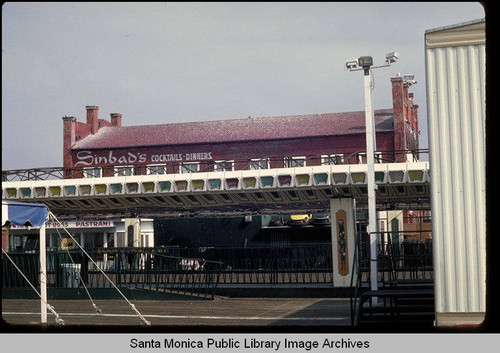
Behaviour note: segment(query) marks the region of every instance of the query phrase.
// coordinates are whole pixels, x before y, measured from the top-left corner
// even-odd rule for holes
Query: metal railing
[[[351,273],[351,279],[350,283],[351,291],[350,301],[351,319],[351,326],[357,326],[358,322],[360,308],[361,286],[361,269],[358,258],[360,255],[362,232],[358,231],[355,235],[355,245],[353,259],[353,269]]]
[[[79,250],[65,251],[47,251],[47,286],[54,288],[78,288],[84,285],[88,288],[114,288],[108,278],[118,287],[132,287],[190,295],[209,297],[213,297],[220,277],[219,263],[199,258],[185,258],[178,256],[176,249],[165,249],[118,248],[114,249],[90,249],[86,250],[92,261]],[[10,252],[9,256],[29,279],[32,284],[37,286],[39,269],[39,253],[14,253]],[[2,261],[2,288],[24,288],[29,286],[9,261]]]
[[[46,167],[42,168],[38,168],[7,170],[2,170],[2,181],[19,181],[42,180],[49,180],[73,178],[84,178],[88,167],[74,167],[70,168],[58,167]],[[335,155],[343,156],[338,158],[330,158],[327,162],[324,155],[306,155],[306,165],[347,164],[361,164],[366,163],[366,152],[362,151],[358,151],[348,154],[331,152],[330,156]],[[377,151],[376,161],[380,163],[405,162],[410,158],[411,162],[419,161],[421,155],[428,154],[428,149],[422,149],[418,150],[390,151]],[[114,176],[115,174],[124,175],[124,170],[117,171],[113,168],[121,166],[95,166],[92,168],[101,168],[100,175],[95,177],[104,177]],[[232,170],[250,170],[256,164],[248,159],[242,160],[232,160],[233,167]],[[288,167],[284,162],[287,156],[282,156],[264,157],[263,155],[262,159],[266,159],[273,168],[283,168]],[[132,175],[148,175],[148,164],[135,164],[125,166],[132,171]],[[196,172],[212,172],[216,170],[216,161],[203,161]],[[180,171],[182,167],[185,163],[169,163],[163,165],[176,173]],[[154,164],[155,169],[160,165]],[[185,171],[192,172],[186,168]],[[157,168],[154,173],[158,173]],[[164,169],[165,174],[168,171]]]
[[[434,277],[433,266],[433,257],[432,242],[430,238],[422,241],[413,240],[393,241],[394,238],[398,238],[405,235],[418,233],[418,231],[400,231],[396,232],[377,232],[377,278],[379,287],[384,287],[388,284],[400,281],[423,281],[432,282]],[[369,234],[365,232],[359,232],[356,237],[356,243],[351,281],[352,292],[350,300],[351,308],[351,321],[352,325],[356,325],[359,319],[360,307],[360,298],[362,292],[371,288],[370,263],[370,249]],[[430,231],[420,231],[429,237]]]
[[[302,284],[333,283],[332,253],[331,244],[325,243],[313,245],[293,245],[281,247],[258,247],[236,248],[215,248],[206,250],[207,258],[216,259],[224,264],[221,269],[220,284]]]
[[[391,237],[395,235],[402,234],[414,235],[416,233],[428,234],[430,231],[402,231],[397,233],[385,232],[378,233],[379,237],[386,240],[384,241],[379,240],[377,245],[378,249],[378,265],[379,281],[383,286],[387,281],[406,280],[433,280],[433,266],[432,243],[430,239],[424,240],[408,240],[401,242],[393,242]],[[424,238],[421,235],[420,239]]]
[[[103,248],[86,250],[97,265],[118,287],[130,287],[194,295],[213,296],[218,284],[234,285],[247,284],[304,284],[332,283],[332,262],[331,243],[304,246],[294,246],[278,248],[266,247],[228,248],[184,248],[172,247],[150,248]],[[67,251],[48,251],[47,256],[47,286],[54,288],[76,288],[81,286],[80,277],[87,288],[112,288],[111,284],[97,267],[78,250]],[[10,252],[9,255],[23,272],[29,274],[30,281],[36,286],[39,270],[38,253],[22,253]],[[2,261],[2,287],[7,288],[29,287],[9,261]]]

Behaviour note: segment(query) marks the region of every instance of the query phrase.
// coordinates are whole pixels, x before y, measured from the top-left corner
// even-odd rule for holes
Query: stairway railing
[[[351,279],[350,284],[351,290],[350,300],[351,318],[351,326],[356,326],[359,320],[361,299],[362,286],[361,259],[360,252],[361,254],[361,246],[362,232],[358,231],[355,236],[355,244],[353,260],[353,269],[351,273]],[[353,282],[357,282],[354,284]]]
[[[397,232],[378,232],[377,253],[377,276],[380,288],[385,288],[387,283],[395,283],[399,281],[417,281],[425,282],[432,281],[433,277],[432,245],[432,241],[404,241],[400,243],[393,243],[390,235],[397,234],[408,236],[418,233],[422,233],[417,238],[422,239],[423,233],[430,233],[430,231],[401,231]],[[367,289],[371,288],[369,270],[370,272],[370,265],[368,244],[363,242],[363,238],[368,238],[368,233],[359,231],[355,237],[355,246],[353,260],[353,269],[351,277],[351,294],[350,298],[351,312],[351,325],[358,326],[361,314],[363,302],[362,300],[363,288]]]

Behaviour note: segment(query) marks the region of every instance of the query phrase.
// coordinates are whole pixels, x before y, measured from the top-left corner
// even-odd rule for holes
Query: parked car
[[[329,226],[331,225],[330,214],[328,213],[320,213],[318,214],[313,214],[313,218],[311,223],[316,226]]]
[[[294,215],[291,215],[290,218],[289,225],[296,225],[301,226],[308,225],[310,222],[312,218],[312,214],[298,214]]]
[[[271,219],[268,225],[268,226],[273,227],[277,227],[284,226],[285,224],[285,220],[284,222],[283,216],[280,215],[278,218],[275,218]]]

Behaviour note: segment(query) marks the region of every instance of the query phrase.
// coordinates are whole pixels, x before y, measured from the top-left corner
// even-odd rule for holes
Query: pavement
[[[217,296],[213,299],[197,300],[135,300],[130,302],[152,327],[192,327],[196,328],[215,327],[281,327],[350,327],[350,310],[349,299],[341,298],[232,298]],[[87,327],[93,328],[115,326],[136,328],[143,326],[148,327],[127,301],[123,300],[93,300],[102,313],[97,313],[90,300],[52,300],[48,302],[64,322],[64,328],[77,329]],[[46,324],[40,325],[40,301],[32,299],[2,299],[2,327],[16,331],[37,327],[61,328],[55,321],[56,316],[49,310]]]

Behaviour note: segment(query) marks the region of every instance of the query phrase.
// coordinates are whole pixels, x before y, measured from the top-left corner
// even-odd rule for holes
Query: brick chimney
[[[65,116],[61,119],[63,119],[63,165],[66,169],[72,166],[72,160],[71,147],[75,144],[76,140],[76,117],[69,117]],[[65,177],[70,177],[70,175],[65,175]]]
[[[414,94],[409,92],[410,85],[404,81],[403,77],[398,76],[398,77],[391,78],[392,86],[393,106],[394,128],[394,147],[396,151],[400,151],[409,149],[413,150],[417,150],[419,145],[418,136],[419,131],[418,122],[418,105],[413,104]],[[396,153],[395,158],[401,162],[405,162],[406,158],[400,153]]]
[[[117,127],[121,127],[121,124],[122,114],[118,113],[110,113],[111,121],[111,126]]]
[[[86,106],[87,114],[87,125],[89,125],[91,134],[96,134],[98,130],[98,111],[99,107],[97,106]]]
[[[402,151],[406,149],[406,138],[405,115],[405,93],[407,94],[408,90],[404,88],[405,84],[404,85],[403,77],[395,77],[391,78],[392,86],[393,110],[394,128],[394,147],[395,151]],[[401,160],[403,153],[396,153],[395,156],[396,160],[403,162],[406,160]]]

